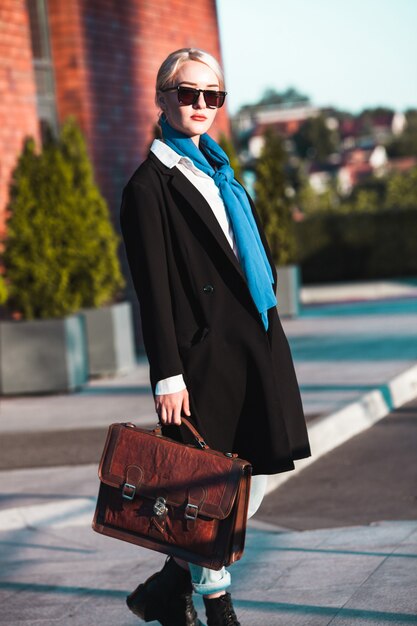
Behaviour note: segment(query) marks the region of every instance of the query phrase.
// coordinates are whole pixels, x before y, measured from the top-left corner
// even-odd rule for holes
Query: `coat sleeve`
[[[161,210],[161,201],[151,184],[138,184],[130,181],[123,190],[120,218],[122,232],[130,270],[140,307],[143,339],[150,366],[150,379],[154,395],[157,381],[184,373],[177,343],[173,314],[164,231]]]

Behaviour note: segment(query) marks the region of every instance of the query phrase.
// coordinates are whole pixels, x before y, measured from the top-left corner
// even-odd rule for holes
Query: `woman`
[[[276,309],[276,271],[266,239],[253,203],[244,189],[235,179],[226,154],[207,133],[225,99],[223,72],[216,60],[202,50],[186,48],[171,53],[159,69],[156,84],[156,102],[161,112],[159,121],[163,139],[154,141],[147,158],[136,171],[124,189],[121,211],[121,223],[130,269],[139,301],[144,342],[150,365],[150,377],[156,410],[167,436],[182,438],[181,415],[188,416],[213,449],[236,452],[254,465],[249,515],[258,508],[265,491],[266,475],[294,469],[293,461],[310,455],[301,401],[290,352]],[[167,626],[200,625],[192,601],[192,591],[203,595],[209,626],[239,625],[229,594],[230,574],[224,568],[219,572],[168,558],[163,569],[138,587],[127,599],[129,608],[147,621],[154,619]]]

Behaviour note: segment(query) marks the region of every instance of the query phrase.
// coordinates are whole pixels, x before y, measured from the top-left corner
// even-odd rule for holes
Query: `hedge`
[[[417,207],[413,209],[396,209],[371,213],[355,213],[349,214],[323,213],[311,216],[296,224],[298,256],[304,283],[317,283],[367,279],[377,279],[396,277],[417,276]]]

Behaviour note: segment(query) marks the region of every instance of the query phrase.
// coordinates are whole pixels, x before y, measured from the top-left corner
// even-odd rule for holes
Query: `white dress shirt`
[[[204,197],[210,206],[230,245],[237,258],[239,259],[238,252],[233,232],[232,226],[229,220],[220,192],[213,179],[195,166],[191,159],[181,156],[161,140],[155,139],[152,144],[150,149],[164,165],[170,168],[177,167],[200,192]],[[186,387],[182,374],[178,374],[159,381],[156,386],[155,393],[157,395],[172,393],[185,389]]]

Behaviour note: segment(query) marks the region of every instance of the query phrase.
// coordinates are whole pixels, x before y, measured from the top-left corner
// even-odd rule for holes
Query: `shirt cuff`
[[[172,376],[162,380],[158,381],[155,388],[155,395],[161,395],[165,394],[174,393],[186,389],[186,386],[182,374]]]

